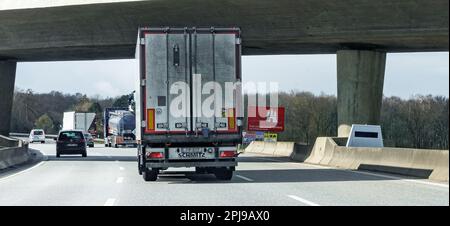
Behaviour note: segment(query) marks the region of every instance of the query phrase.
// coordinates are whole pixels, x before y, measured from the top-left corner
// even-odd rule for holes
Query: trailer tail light
[[[231,158],[236,156],[236,151],[221,151],[219,157],[222,158]]]
[[[155,109],[147,109],[147,129],[150,130],[155,130]]]
[[[164,154],[161,152],[147,152],[146,155],[147,159],[160,159],[164,158]]]
[[[228,110],[228,115],[227,113],[228,118],[228,122],[229,128],[230,130],[234,130],[236,128],[235,115],[235,109],[233,108],[229,109]]]

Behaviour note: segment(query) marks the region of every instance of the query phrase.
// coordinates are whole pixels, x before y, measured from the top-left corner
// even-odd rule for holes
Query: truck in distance
[[[106,108],[104,112],[104,138],[106,147],[113,147],[117,148],[120,146],[127,146],[129,145],[136,146],[136,138],[134,133],[136,125],[135,115],[130,111],[126,108]]]
[[[241,39],[240,28],[152,28],[144,27],[139,29],[139,34],[136,55],[139,59],[140,71],[137,81],[135,100],[136,104],[136,137],[138,144],[138,170],[145,181],[155,181],[161,171],[173,167],[195,167],[197,173],[211,173],[221,180],[230,180],[237,165],[237,146],[242,142],[242,119],[240,115],[242,104],[241,85],[233,86],[240,83],[241,77]],[[227,84],[234,88],[229,93],[225,92]]]
[[[96,115],[95,113],[77,112],[64,112],[63,117],[63,130],[80,130],[84,132],[88,132],[90,127],[91,127]]]

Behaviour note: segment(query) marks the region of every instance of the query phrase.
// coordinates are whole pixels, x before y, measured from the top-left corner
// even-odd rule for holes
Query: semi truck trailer
[[[130,111],[126,108],[106,108],[104,112],[104,138],[106,147],[113,147],[117,148],[120,146],[124,146],[131,145],[136,146],[135,132],[136,124],[135,115]]]
[[[154,28],[144,27],[139,29],[136,54],[139,62],[140,72],[137,80],[136,95],[136,137],[138,145],[138,171],[145,181],[155,181],[163,170],[174,167],[195,167],[196,173],[211,173],[221,180],[230,180],[237,166],[238,146],[242,140],[242,93],[240,84],[241,78],[241,33],[239,28]]]
[[[95,113],[75,112],[64,112],[63,117],[63,125],[62,130],[80,130],[85,132],[89,132],[90,127],[91,127],[96,115]]]

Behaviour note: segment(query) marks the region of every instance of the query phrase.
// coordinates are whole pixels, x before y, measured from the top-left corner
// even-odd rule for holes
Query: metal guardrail
[[[9,135],[12,137],[29,137],[29,134],[25,133],[10,133]],[[58,135],[48,134],[46,134],[46,138],[50,139],[57,138]],[[96,138],[94,138],[94,141],[100,143],[104,143],[104,139]]]
[[[10,133],[9,135],[13,137],[29,137],[29,134],[27,133]],[[58,136],[56,135],[50,134],[46,134],[46,138],[55,138]]]

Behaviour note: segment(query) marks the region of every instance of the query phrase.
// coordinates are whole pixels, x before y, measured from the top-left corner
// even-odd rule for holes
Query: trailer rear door
[[[236,102],[235,95],[231,95],[231,98],[226,98],[226,83],[233,84],[237,81],[237,70],[236,49],[237,39],[236,34],[230,33],[196,32],[192,34],[192,64],[194,80],[193,99],[194,130],[200,131],[204,128],[215,131],[237,131],[236,120]]]
[[[190,72],[188,59],[189,53],[189,35],[184,33],[150,33],[145,36],[146,49],[145,53],[146,61],[146,108],[148,118],[146,128],[146,132],[155,133],[178,132],[184,133],[190,130],[190,117],[189,90],[185,90],[185,95],[175,94],[170,93],[171,89],[176,90],[183,89],[183,83],[189,86]],[[186,106],[175,106],[182,110],[181,115],[172,115],[170,109],[170,104],[176,97],[185,99]]]
[[[168,30],[154,29],[149,29],[142,32],[141,41],[144,45],[142,57],[144,61],[144,79],[145,85],[143,98],[145,130],[145,134],[170,134],[198,133],[206,128],[211,131],[224,132],[237,132],[236,115],[236,100],[240,93],[233,93],[230,98],[226,98],[225,82],[235,83],[239,79],[240,51],[239,34],[237,30],[221,31],[215,32],[208,29],[172,29]]]

